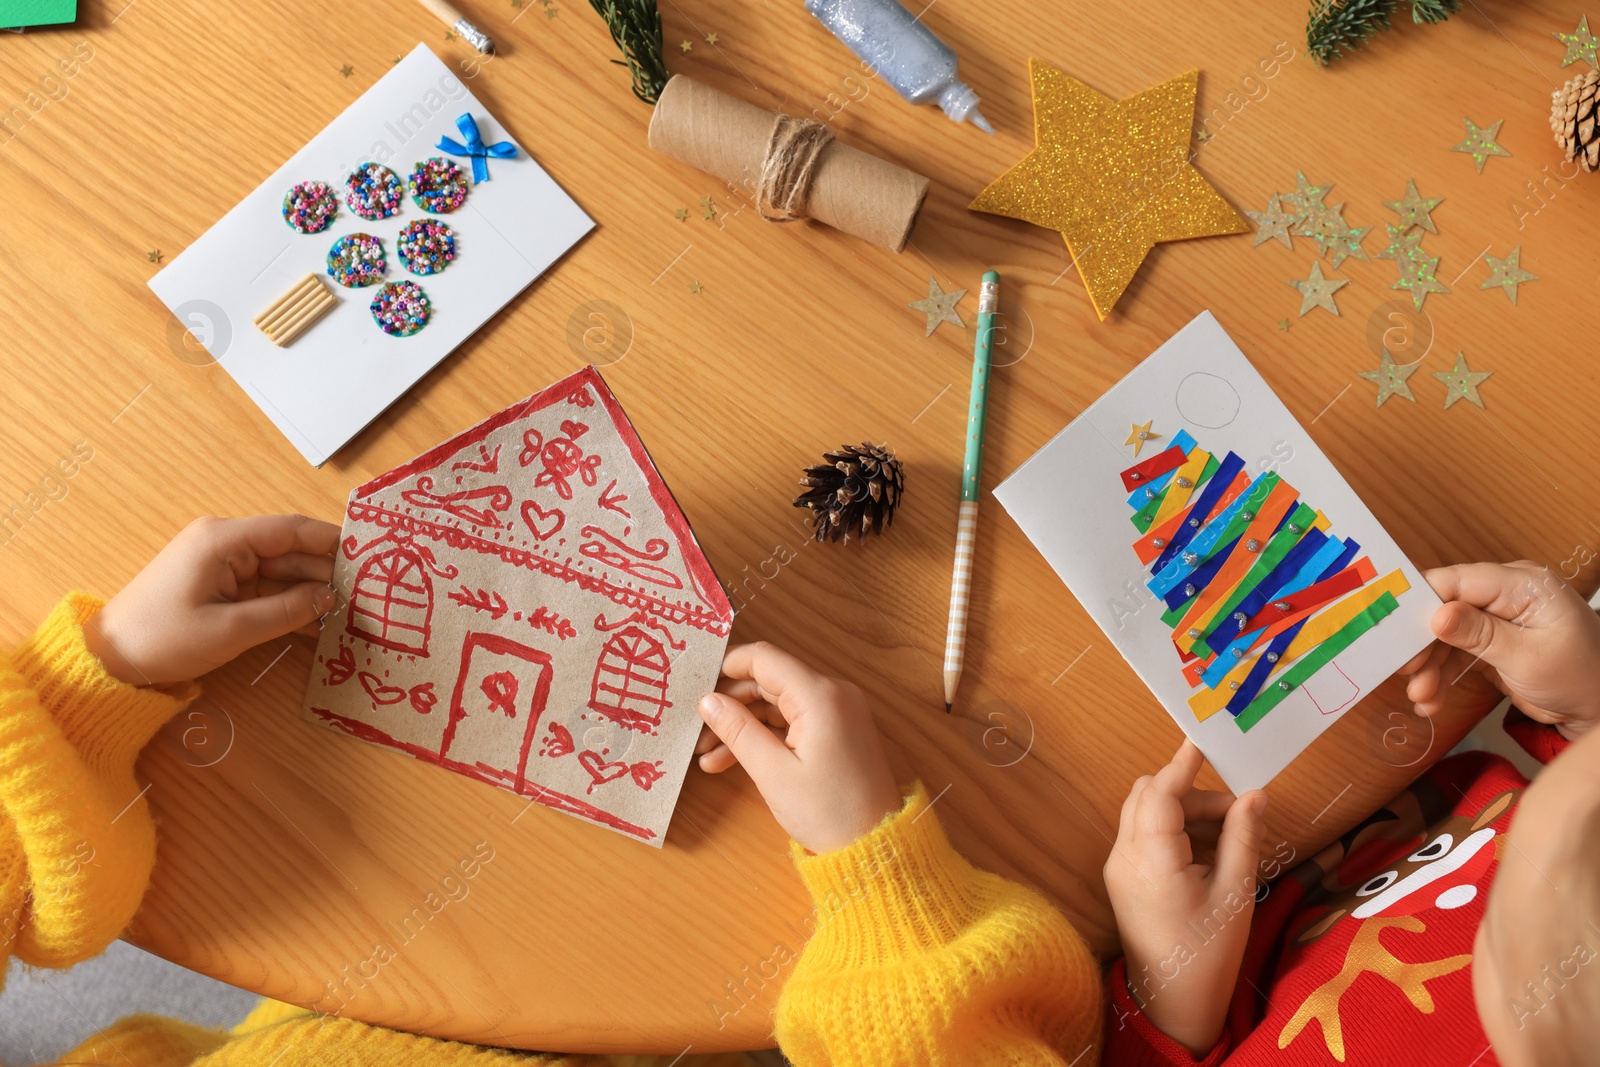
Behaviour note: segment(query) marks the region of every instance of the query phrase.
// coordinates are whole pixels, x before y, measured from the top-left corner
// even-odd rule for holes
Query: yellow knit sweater
[[[1036,893],[971,867],[950,847],[919,786],[877,829],[846,849],[814,857],[795,846],[797,867],[816,900],[815,930],[778,1001],[775,1033],[795,1067],[920,1064],[1063,1065],[1090,1067],[1097,1062],[1101,1004],[1098,968],[1073,928]],[[155,828],[132,769],[138,752],[166,720],[199,691],[192,683],[169,692],[137,689],[111,678],[84,646],[83,625],[102,605],[85,594],[71,594],[9,659],[0,658],[0,968],[11,953],[33,966],[63,968],[99,952],[127,926],[145,890],[155,855]],[[137,1067],[263,1065],[488,1065],[502,1062],[562,1067],[606,1063],[640,1065],[656,1061],[639,1058],[552,1057],[439,1041],[264,1000],[245,1022],[226,1033],[150,1016],[128,1017],[83,1044],[61,1063],[117,1063]],[[679,1067],[732,1064],[733,1057],[684,1058]]]

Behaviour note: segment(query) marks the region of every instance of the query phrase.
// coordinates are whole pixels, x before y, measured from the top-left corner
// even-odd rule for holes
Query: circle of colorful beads
[[[418,206],[432,213],[448,213],[457,209],[464,203],[467,193],[467,184],[457,164],[439,157],[431,157],[418,163],[410,175],[408,181],[408,188]]]
[[[409,281],[387,282],[375,295],[370,305],[370,310],[376,322],[385,333],[394,336],[410,336],[424,327],[431,316],[431,302],[419,284]]]
[[[330,249],[327,256],[327,273],[342,286],[354,288],[377,284],[386,272],[387,264],[381,240],[369,234],[357,233],[340,237]]]
[[[365,162],[349,175],[346,181],[346,200],[351,210],[364,219],[379,220],[399,213],[403,192],[401,182],[394,172],[381,164]]]
[[[441,272],[456,256],[456,240],[454,232],[445,223],[432,219],[421,219],[410,223],[400,233],[397,246],[402,262],[411,273],[424,276]]]
[[[333,190],[327,183],[320,181],[297,183],[285,194],[282,205],[282,214],[285,221],[291,228],[302,234],[316,234],[327,228],[337,215],[338,202]]]

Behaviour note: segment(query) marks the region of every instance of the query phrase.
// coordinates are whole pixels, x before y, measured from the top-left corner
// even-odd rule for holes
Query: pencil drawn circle
[[[1242,402],[1237,392],[1229,382],[1219,376],[1204,372],[1192,372],[1181,381],[1177,389],[1175,399],[1178,412],[1186,422],[1207,429],[1218,429],[1228,426],[1238,415]]]
[[[581,359],[588,363],[602,367],[620,362],[629,352],[634,336],[634,329],[629,314],[614,302],[597,299],[588,301],[576,307],[569,317],[566,331],[569,348]]]
[[[206,366],[217,362],[226,354],[232,339],[231,319],[220,306],[210,300],[196,299],[182,303],[173,309],[173,318],[168,320],[167,337],[169,348],[180,361],[190,366]]]

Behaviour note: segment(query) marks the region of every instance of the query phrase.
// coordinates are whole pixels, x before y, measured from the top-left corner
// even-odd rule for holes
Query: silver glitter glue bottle
[[[917,105],[936,104],[955,122],[968,122],[991,135],[995,131],[979,111],[977,93],[957,77],[958,56],[896,0],[806,0],[806,9],[862,60],[872,66],[905,100]]]

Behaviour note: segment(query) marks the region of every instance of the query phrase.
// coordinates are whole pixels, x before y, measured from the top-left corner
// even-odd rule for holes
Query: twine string
[[[789,222],[803,218],[812,183],[822,151],[835,139],[833,133],[821,123],[811,119],[779,115],[773,129],[763,161],[757,196],[757,206],[762,217],[768,221]]]

